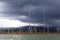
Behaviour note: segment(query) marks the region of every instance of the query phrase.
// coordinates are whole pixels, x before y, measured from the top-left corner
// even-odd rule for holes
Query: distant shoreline
[[[11,33],[5,32],[1,33],[0,34],[16,34],[27,35],[42,35],[40,34],[44,35],[53,34],[59,34],[60,36],[60,33],[40,33],[42,32],[36,33],[38,32],[34,33],[30,32],[31,33],[23,32],[13,32]]]

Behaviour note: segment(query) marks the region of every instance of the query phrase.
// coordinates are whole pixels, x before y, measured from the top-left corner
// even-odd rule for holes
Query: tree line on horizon
[[[35,32],[40,33],[38,32],[42,33],[45,32],[45,33],[49,32],[50,33],[55,33],[60,32],[60,27],[56,27],[54,26],[50,27],[44,26],[46,27],[40,26],[25,26],[25,27],[12,28],[1,29],[0,27],[0,32],[28,32],[26,33],[30,32],[34,32],[33,33]],[[29,28],[29,27],[30,27],[30,31]]]

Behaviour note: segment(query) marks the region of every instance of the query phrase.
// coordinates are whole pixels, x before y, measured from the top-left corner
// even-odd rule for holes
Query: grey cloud
[[[37,23],[44,23],[44,15],[43,14],[45,13],[45,16],[46,16],[45,22],[46,21],[46,24],[48,24],[48,25],[57,25],[55,24],[55,21],[52,20],[60,20],[60,1],[59,0],[5,0],[5,2],[7,2],[9,5],[8,6],[9,9],[7,9],[9,11],[3,12],[3,13],[5,17],[7,16],[7,17],[12,17],[13,19],[21,20],[21,21],[28,22],[29,19],[29,8],[30,8],[30,13],[32,14],[30,16],[32,16],[30,17],[32,21]],[[26,19],[21,19],[16,16],[26,16]],[[4,0],[3,0],[4,1]],[[9,6],[10,5],[10,6]],[[1,13],[1,12],[0,12]]]

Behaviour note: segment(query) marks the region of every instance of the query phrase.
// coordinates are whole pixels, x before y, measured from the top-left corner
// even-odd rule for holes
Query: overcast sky
[[[4,18],[16,20],[20,20],[19,21],[28,23],[29,19],[29,9],[30,11],[30,19],[31,23],[35,23],[44,24],[44,13],[45,15],[45,21],[46,25],[56,25],[60,26],[60,0],[0,0],[0,18]],[[2,4],[4,5],[1,5]]]

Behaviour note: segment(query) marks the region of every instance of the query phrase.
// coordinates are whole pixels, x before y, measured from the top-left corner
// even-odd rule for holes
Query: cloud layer
[[[26,22],[30,21],[29,20],[29,11],[30,13],[30,18],[32,23],[40,23],[44,24],[44,13],[45,15],[45,21],[47,25],[57,25],[60,26],[59,23],[60,25],[60,22],[57,21],[60,21],[60,1],[58,0],[1,0],[3,1],[0,0],[1,2],[5,2],[7,5],[5,7],[5,11],[1,12],[0,13],[0,14],[4,15],[0,17],[5,17],[10,19],[14,19]]]

